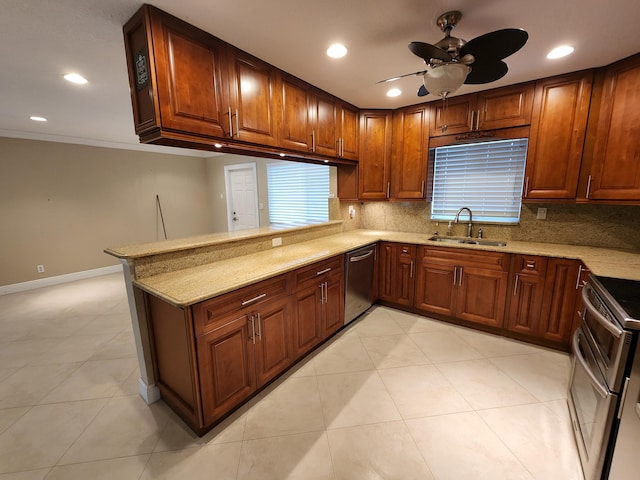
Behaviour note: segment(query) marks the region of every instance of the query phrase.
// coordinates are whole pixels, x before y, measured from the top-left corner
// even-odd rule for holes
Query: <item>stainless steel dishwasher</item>
[[[374,270],[376,251],[376,245],[372,244],[347,253],[345,257],[345,274],[346,278],[345,297],[345,316],[344,321],[345,325],[355,319],[369,308],[372,304],[373,300]]]

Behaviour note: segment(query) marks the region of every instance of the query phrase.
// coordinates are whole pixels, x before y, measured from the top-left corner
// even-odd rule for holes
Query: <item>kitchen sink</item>
[[[444,243],[466,244],[486,246],[506,246],[506,242],[502,241],[498,241],[482,239],[477,239],[465,237],[452,237],[432,236],[428,240]]]

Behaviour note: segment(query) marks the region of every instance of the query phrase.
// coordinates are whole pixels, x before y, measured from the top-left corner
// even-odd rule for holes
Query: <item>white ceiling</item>
[[[456,93],[461,94],[610,63],[640,51],[640,0],[315,0],[154,0],[154,5],[199,27],[228,42],[361,108],[391,108],[423,102],[415,94],[421,78],[412,76],[393,83],[405,92],[394,100],[384,95],[390,84],[375,84],[379,80],[423,69],[424,63],[407,49],[410,41],[436,42],[444,36],[434,22],[445,11],[459,9],[464,16],[452,35],[468,40],[494,30],[513,27],[526,29],[530,40],[520,51],[505,60],[510,71],[503,79],[487,85],[464,86]],[[0,135],[132,148],[139,144],[133,126],[122,33],[122,26],[142,4],[135,0],[16,0],[3,3],[0,18]],[[545,59],[546,52],[560,44],[572,44],[576,50],[572,56],[554,61]],[[337,41],[347,44],[350,53],[341,60],[331,60],[324,54],[328,45]],[[62,75],[71,71],[80,73],[89,79],[89,85],[75,86],[63,80]],[[31,114],[49,118],[45,124],[28,120]]]

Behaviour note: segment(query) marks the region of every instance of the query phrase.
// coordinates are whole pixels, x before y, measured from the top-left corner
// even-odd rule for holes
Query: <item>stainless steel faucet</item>
[[[467,237],[471,238],[473,233],[472,214],[471,210],[467,207],[464,207],[460,208],[455,217],[454,223],[459,223],[459,214],[465,210],[467,211],[469,216],[469,220],[467,228]]]

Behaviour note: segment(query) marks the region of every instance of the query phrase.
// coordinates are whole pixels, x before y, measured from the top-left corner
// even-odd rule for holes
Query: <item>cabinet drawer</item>
[[[423,261],[433,262],[446,264],[465,265],[475,266],[486,269],[502,271],[508,271],[509,267],[509,254],[497,252],[473,250],[461,248],[459,249],[436,247],[422,246],[420,250],[420,255]]]
[[[291,291],[291,274],[284,274],[237,290],[233,292],[193,305],[194,328],[197,336],[202,335],[218,327],[217,320],[227,313],[239,311],[243,309],[249,309],[265,302],[289,295]]]
[[[344,255],[340,255],[323,261],[315,263],[309,266],[301,268],[294,272],[295,274],[295,282],[298,287],[309,282],[315,282],[317,278],[323,275],[328,274],[342,273],[344,270]]]
[[[546,273],[548,259],[544,257],[529,255],[513,254],[512,259],[512,273],[521,275],[524,274],[541,276]]]

